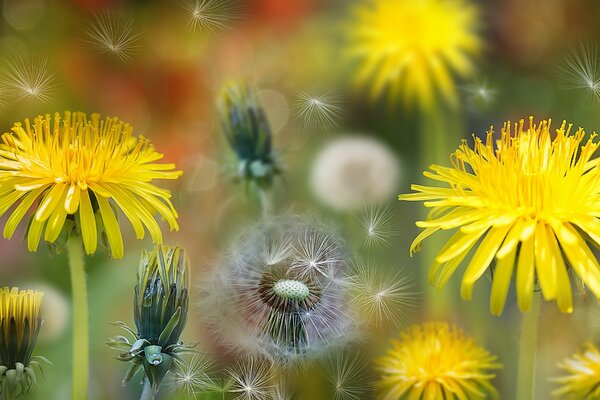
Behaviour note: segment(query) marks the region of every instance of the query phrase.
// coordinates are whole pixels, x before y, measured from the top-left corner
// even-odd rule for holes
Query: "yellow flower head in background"
[[[157,211],[169,224],[171,229],[178,229],[177,214],[170,200],[170,192],[152,184],[153,179],[177,179],[182,171],[174,171],[174,164],[158,164],[153,162],[163,157],[145,138],[132,136],[132,127],[116,118],[101,119],[100,114],[92,114],[89,120],[84,113],[65,112],[63,117],[57,112],[53,118],[49,115],[36,117],[32,125],[27,118],[24,124],[15,123],[11,133],[3,133],[0,145],[0,216],[16,204],[4,228],[4,237],[10,238],[30,208],[34,209],[28,228],[28,249],[36,252],[43,232],[45,241],[54,243],[67,226],[76,226],[80,231],[86,253],[91,254],[96,251],[99,234],[105,233],[113,258],[122,258],[124,251],[122,237],[116,214],[116,208],[120,208],[132,225],[138,239],[144,238],[146,228],[155,242],[162,242],[161,230],[153,214]]]
[[[371,97],[378,98],[386,89],[391,99],[402,98],[407,104],[416,103],[422,108],[432,108],[441,94],[449,103],[457,103],[455,76],[465,77],[472,73],[474,69],[470,58],[481,52],[482,42],[477,32],[479,13],[479,7],[467,0],[366,0],[355,9],[352,25],[348,27],[349,32],[348,56],[360,63],[355,80],[363,86],[369,85]]]
[[[469,300],[472,296],[473,286],[492,264],[493,272],[490,309],[493,314],[501,314],[514,271],[518,304],[522,312],[529,309],[534,289],[538,285],[545,300],[555,300],[561,312],[573,312],[573,298],[569,275],[570,267],[596,296],[600,299],[600,265],[587,244],[600,245],[600,158],[592,158],[599,145],[592,136],[584,141],[585,133],[581,128],[571,135],[571,126],[563,122],[553,135],[550,121],[542,121],[536,125],[531,117],[527,128],[522,120],[517,124],[505,123],[499,140],[494,140],[491,128],[485,142],[476,137],[473,150],[465,140],[452,155],[452,167],[434,165],[423,175],[434,180],[446,183],[448,188],[414,185],[411,189],[419,193],[398,196],[401,200],[424,201],[424,205],[432,209],[427,221],[417,221],[417,226],[424,228],[411,245],[411,254],[418,248],[423,240],[438,231],[458,229],[438,254],[430,271],[429,281],[441,289],[472,249],[476,248],[463,276],[461,290],[462,298]]]
[[[559,367],[567,372],[567,375],[551,379],[554,381],[563,385],[552,393],[562,399],[582,400],[585,399],[600,399],[600,352],[596,346],[591,343],[587,343],[585,351],[578,353],[558,364]]]
[[[36,383],[35,373],[31,366],[41,367],[38,359],[48,361],[42,357],[32,357],[42,323],[41,312],[44,292],[5,287],[0,289],[0,396],[7,399],[26,394]]]
[[[445,323],[428,323],[421,326],[415,325],[400,334],[400,339],[392,341],[392,347],[384,356],[377,360],[377,368],[381,375],[378,386],[384,400],[393,400],[405,398],[416,399],[483,399],[497,396],[497,392],[489,381],[496,376],[488,371],[502,367],[496,362],[496,358],[483,348],[478,346],[471,338],[466,337],[462,331]]]

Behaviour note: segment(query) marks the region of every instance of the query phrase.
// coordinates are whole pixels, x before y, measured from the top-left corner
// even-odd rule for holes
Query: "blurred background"
[[[410,258],[408,249],[418,230],[413,222],[426,216],[422,205],[397,201],[397,194],[409,192],[411,183],[425,183],[421,172],[432,163],[447,164],[460,139],[483,134],[491,127],[533,115],[538,119],[551,118],[556,126],[564,119],[591,132],[600,127],[600,60],[593,41],[600,33],[600,3],[592,0],[523,0],[477,1],[472,31],[479,43],[467,54],[471,68],[448,72],[455,92],[447,102],[436,93],[427,105],[383,91],[373,96],[367,84],[356,80],[362,59],[353,55],[372,45],[360,42],[360,8],[370,0],[247,0],[219,2],[199,17],[196,1],[2,0],[0,14],[0,126],[6,133],[14,122],[43,113],[75,109],[117,116],[133,125],[136,133],[149,137],[168,162],[175,162],[185,173],[177,182],[169,182],[180,217],[180,231],[167,233],[165,243],[183,245],[189,252],[193,278],[214,269],[238,232],[261,214],[258,192],[235,181],[237,161],[223,136],[214,100],[219,90],[229,79],[252,78],[273,130],[274,143],[285,170],[272,187],[276,211],[316,211],[335,223],[351,245],[353,256],[367,258],[380,269],[397,270],[410,277],[412,300],[402,307],[401,322],[372,329],[357,349],[367,360],[356,380],[367,389],[356,398],[371,398],[375,372],[370,361],[384,353],[391,340],[408,324],[436,320],[454,322],[497,356],[504,367],[493,381],[503,398],[514,398],[520,316],[512,290],[501,318],[489,314],[489,284],[482,278],[470,303],[460,299],[457,275],[439,296],[426,281],[424,271],[442,240],[426,242],[423,250]],[[70,286],[65,255],[43,250],[30,254],[21,240],[23,232],[10,241],[0,238],[0,285],[45,289],[45,322],[36,352],[52,360],[32,399],[69,399],[70,382]],[[133,289],[140,251],[151,246],[150,240],[138,241],[125,223],[126,257],[116,262],[101,252],[87,259],[91,319],[92,399],[137,398],[141,390],[136,380],[121,388],[125,367],[104,344],[107,338],[121,333],[108,322],[120,320],[132,325]],[[553,304],[543,303],[540,323],[537,382],[538,399],[547,399],[555,385],[547,379],[560,374],[555,364],[598,334],[597,302],[591,296],[576,296],[575,314],[561,315]],[[297,398],[333,398],[333,388],[325,367],[309,366],[310,385],[296,384]],[[203,327],[202,317],[192,305],[184,339],[209,353],[216,350],[216,339]],[[366,203],[376,203],[387,222],[373,226],[378,220]],[[213,354],[216,370],[228,367],[228,359]],[[411,34],[412,26],[402,26],[396,34]],[[164,398],[190,398],[165,391]],[[195,278],[194,292],[202,284]]]

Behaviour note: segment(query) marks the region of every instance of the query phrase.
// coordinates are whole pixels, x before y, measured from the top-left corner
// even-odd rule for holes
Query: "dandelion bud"
[[[11,398],[27,394],[36,384],[36,378],[33,366],[41,368],[38,359],[49,363],[44,357],[31,357],[34,349],[42,323],[41,312],[44,292],[5,287],[0,290],[0,396],[4,398]]]
[[[272,184],[273,178],[281,172],[272,148],[272,137],[271,128],[253,87],[249,82],[243,80],[230,83],[223,88],[217,102],[224,133],[239,161],[238,174],[241,179],[254,182],[261,187],[268,187]]]

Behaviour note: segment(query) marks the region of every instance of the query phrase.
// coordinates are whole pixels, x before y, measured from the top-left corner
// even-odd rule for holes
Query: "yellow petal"
[[[539,221],[536,225],[534,237],[534,245],[535,261],[537,277],[543,296],[545,300],[551,300],[555,298],[557,286],[557,269],[555,256],[553,258],[549,247],[545,224]]]
[[[65,209],[68,214],[74,214],[77,210],[79,206],[80,198],[80,189],[78,185],[72,184],[68,189],[66,198],[65,203]]]
[[[94,212],[93,211],[90,200],[88,190],[80,190],[80,201],[79,212],[81,232],[85,249],[87,254],[91,254],[95,253],[97,245],[97,230]]]
[[[531,304],[534,279],[534,240],[532,235],[527,240],[521,243],[517,267],[516,280],[516,290],[519,309],[524,312],[529,310]]]
[[[63,193],[66,189],[66,185],[60,183],[58,184],[54,184],[50,190],[46,194],[44,198],[41,202],[36,212],[35,217],[37,220],[42,221],[46,220],[51,215],[55,208],[63,197]]]
[[[510,284],[512,278],[517,248],[515,245],[510,250],[500,258],[497,258],[491,289],[490,300],[490,312],[495,315],[501,315],[504,307]]]
[[[96,196],[102,218],[110,247],[112,256],[117,259],[123,258],[124,250],[123,241],[119,225],[116,217],[107,199],[100,196]]]
[[[29,209],[34,202],[42,193],[46,189],[42,188],[39,188],[28,193],[20,203],[15,209],[8,219],[5,225],[4,229],[3,234],[5,238],[10,239],[14,233],[19,224]]]

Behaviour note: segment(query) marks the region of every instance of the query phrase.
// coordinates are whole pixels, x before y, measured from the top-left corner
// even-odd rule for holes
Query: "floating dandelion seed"
[[[274,388],[272,371],[269,365],[265,362],[252,358],[242,361],[238,361],[236,368],[228,370],[232,383],[229,392],[236,395],[235,399],[244,400],[267,400],[271,399],[271,392]]]
[[[281,364],[298,362],[310,357],[319,356],[325,350],[339,343],[345,343],[352,339],[356,326],[345,298],[347,275],[341,242],[326,226],[314,220],[297,217],[277,217],[251,227],[237,242],[230,255],[205,285],[205,292],[201,298],[202,314],[226,347],[245,354],[262,356]]]
[[[590,45],[581,44],[579,48],[571,49],[565,56],[558,68],[559,74],[567,88],[584,90],[587,94],[590,101],[600,101],[600,60],[596,44]]]
[[[84,42],[101,54],[111,54],[115,57],[124,61],[132,61],[134,53],[139,47],[138,43],[142,35],[136,32],[134,18],[129,16],[122,12],[112,12],[108,11],[97,14],[85,29],[84,36]]]
[[[223,30],[228,28],[228,24],[238,16],[235,14],[231,0],[186,0],[180,3],[185,10],[187,15],[188,26],[193,32],[207,30],[214,32],[217,30]]]
[[[216,385],[210,375],[213,363],[209,357],[201,354],[194,354],[188,362],[183,362],[179,361],[175,363],[175,367],[171,372],[165,384],[168,389],[173,392],[182,393],[189,397],[197,398],[196,394],[200,392],[211,390]]]
[[[371,378],[368,371],[368,360],[359,355],[342,352],[337,352],[336,354],[325,359],[324,366],[325,375],[332,388],[334,400],[359,400],[371,397],[369,395],[373,388],[370,382]]]
[[[365,206],[360,216],[359,216],[361,225],[363,226],[364,242],[369,248],[375,247],[379,248],[390,245],[390,239],[395,236],[398,232],[393,223],[394,214],[392,210],[389,206],[384,207],[380,207],[373,205]]]
[[[286,383],[280,382],[276,384],[271,392],[270,397],[271,400],[291,400],[295,398],[296,394],[295,390]]]
[[[352,265],[349,287],[349,291],[351,298],[351,303],[357,307],[359,314],[363,315],[366,322],[379,328],[388,323],[396,327],[401,326],[408,318],[409,313],[415,308],[418,294],[415,290],[413,278],[401,269],[395,269],[391,271],[387,271],[367,261],[356,260]]]
[[[531,116],[527,127],[523,119],[517,124],[505,123],[499,139],[495,141],[493,129],[489,131],[485,140],[476,138],[472,148],[465,140],[452,155],[452,167],[433,165],[424,175],[428,178],[446,183],[446,187],[415,185],[411,187],[416,193],[399,196],[401,200],[424,201],[424,205],[432,209],[429,220],[417,222],[417,226],[424,228],[411,245],[411,254],[419,248],[422,241],[439,230],[457,230],[438,253],[430,270],[429,279],[438,289],[442,289],[470,251],[476,249],[464,273],[461,286],[461,296],[470,301],[476,281],[494,264],[490,301],[491,314],[502,314],[511,281],[515,277],[518,306],[523,313],[530,308],[537,284],[545,301],[554,301],[561,312],[573,312],[573,297],[569,274],[570,270],[580,278],[596,297],[600,299],[600,264],[588,245],[600,243],[600,223],[596,206],[600,200],[600,187],[597,183],[600,175],[599,160],[595,155],[600,144],[594,134],[587,138],[582,128],[571,134],[572,125],[565,122],[557,129],[551,130],[551,121],[535,122]]]
[[[386,355],[377,360],[377,368],[381,375],[378,386],[384,400],[391,400],[407,398],[416,399],[459,399],[498,398],[497,392],[490,382],[495,376],[492,371],[502,367],[496,361],[496,357],[483,348],[478,346],[471,338],[465,336],[461,330],[444,323],[428,323],[421,326],[415,325],[400,334],[400,339],[392,341],[392,347]]]
[[[584,351],[576,353],[557,365],[568,374],[551,380],[563,385],[552,392],[556,397],[575,400],[584,399],[600,399],[600,352],[594,344],[588,342]]]
[[[489,85],[488,80],[479,80],[463,86],[463,90],[467,97],[468,102],[473,105],[484,106],[489,105],[493,101],[497,94],[497,90]]]
[[[16,57],[8,61],[7,66],[7,70],[3,77],[3,85],[6,93],[6,97],[16,100],[29,100],[36,104],[45,104],[51,102],[53,93],[56,86],[55,81],[55,74],[48,69],[48,61],[45,57],[27,56],[25,57]]]
[[[318,94],[314,92],[300,92],[297,97],[297,103],[294,108],[297,118],[301,120],[305,133],[314,133],[330,131],[336,127],[342,111],[340,98],[330,92],[322,94]]]

